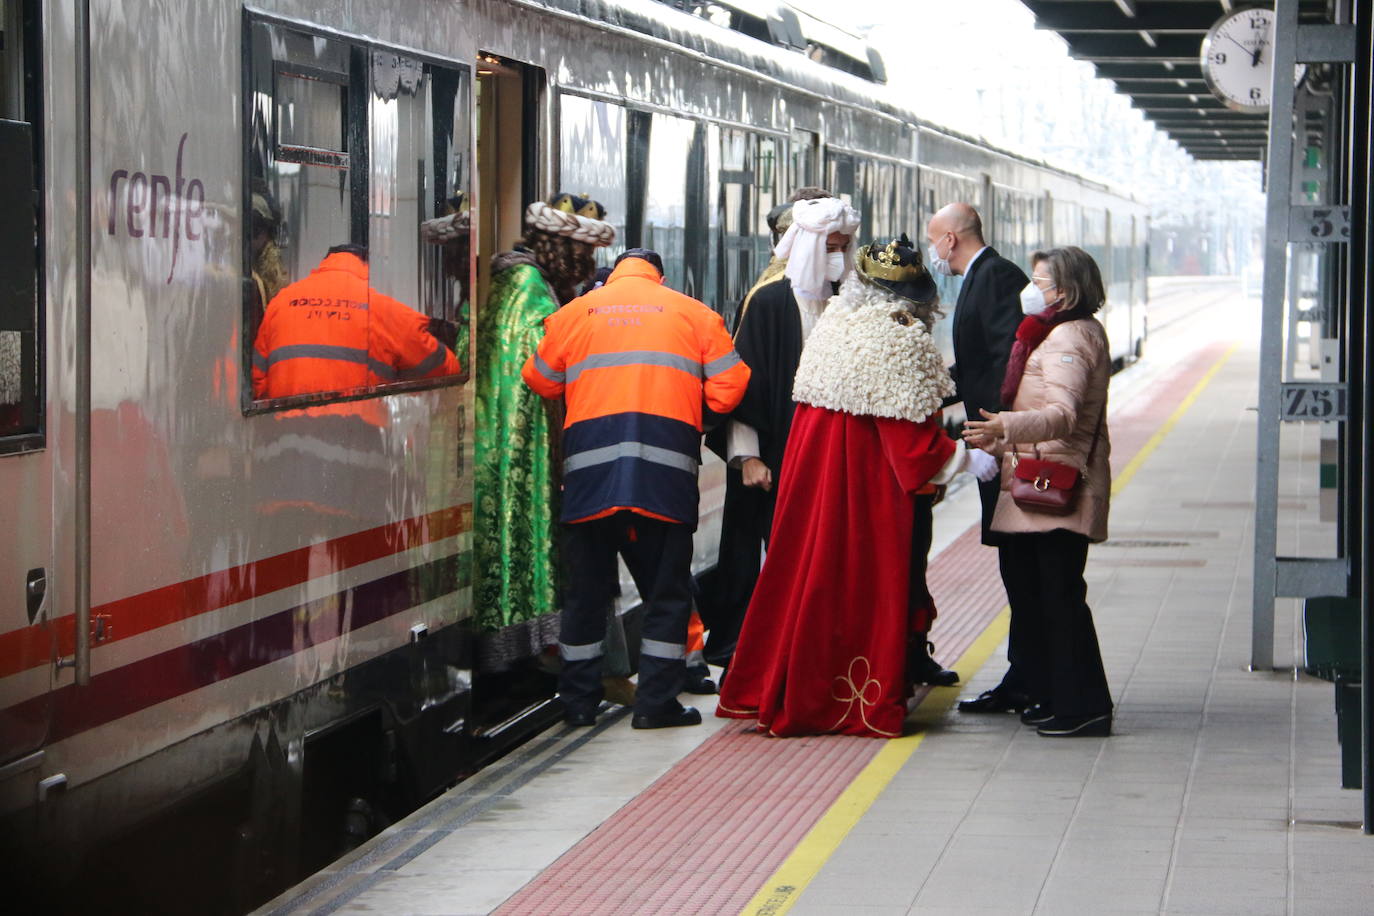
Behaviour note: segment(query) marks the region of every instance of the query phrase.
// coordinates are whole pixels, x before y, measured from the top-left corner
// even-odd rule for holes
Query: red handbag
[[[1010,487],[1010,494],[1014,502],[1024,510],[1043,514],[1060,516],[1072,513],[1075,507],[1082,475],[1078,469],[1064,463],[1040,458],[1038,447],[1034,446],[1035,458],[1019,456],[1013,444],[1011,453],[1013,472]],[[1101,429],[1102,419],[1100,415],[1085,465],[1090,465]]]

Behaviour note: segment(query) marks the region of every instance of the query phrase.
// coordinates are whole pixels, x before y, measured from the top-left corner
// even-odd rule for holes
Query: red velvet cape
[[[920,422],[856,416],[799,403],[787,443],[771,543],[720,698],[717,716],[758,719],[760,729],[776,736],[834,733],[888,737],[900,736],[906,712],[905,655],[914,495],[950,459],[956,446],[936,417]]]

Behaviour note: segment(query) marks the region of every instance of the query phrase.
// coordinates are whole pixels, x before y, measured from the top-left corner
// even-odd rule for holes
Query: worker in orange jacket
[[[252,362],[253,395],[257,399],[367,388],[390,382],[460,374],[462,367],[452,352],[429,332],[429,318],[368,286],[367,248],[359,245],[345,244],[331,247],[320,265],[307,277],[283,288],[268,304],[255,341]]]
[[[566,411],[563,443],[562,554],[566,572],[560,624],[560,691],[568,724],[592,725],[602,696],[601,660],[607,610],[617,587],[617,554],[623,557],[645,603],[638,683],[631,726],[639,729],[700,724],[700,713],[677,700],[684,687],[688,619],[692,609],[691,562],[699,499],[698,480],[703,410],[726,415],[740,402],[748,383],[749,370],[740,359],[720,316],[699,302],[664,286],[661,257],[645,248],[622,253],[604,285],[572,301],[545,320],[545,336],[521,372],[528,387],[546,398],[565,397]]]

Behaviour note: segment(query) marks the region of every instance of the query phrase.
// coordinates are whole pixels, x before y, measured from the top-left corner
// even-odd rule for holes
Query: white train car
[[[661,250],[671,283],[730,315],[769,255],[763,215],[798,185],[827,183],[864,210],[863,235],[921,231],[932,208],[959,197],[982,205],[992,243],[1014,258],[1045,244],[1081,243],[1100,258],[1111,287],[1110,332],[1119,358],[1136,351],[1144,330],[1144,207],[1102,186],[934,127],[887,100],[878,57],[780,5],[726,3],[728,27],[650,0],[333,0],[199,0],[6,0],[0,7],[0,495],[0,831],[6,868],[82,879],[41,891],[57,910],[77,899],[149,901],[180,876],[189,909],[239,910],[454,780],[474,753],[473,664],[483,636],[472,627],[472,342],[467,290],[481,303],[488,257],[518,238],[523,204],[561,188],[590,194],[607,205],[626,245]],[[257,310],[251,212],[264,188],[284,217],[276,240],[288,278],[300,279],[334,243],[368,244],[372,286],[457,329],[463,374],[276,401],[254,400],[249,383]],[[469,269],[459,272],[418,230],[461,192],[473,207]],[[706,458],[696,568],[709,573],[718,534],[724,469]]]

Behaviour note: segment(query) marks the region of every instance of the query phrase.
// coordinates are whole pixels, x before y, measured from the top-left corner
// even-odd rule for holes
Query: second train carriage
[[[560,188],[588,193],[608,205],[621,241],[662,251],[671,283],[730,315],[769,256],[764,214],[799,184],[826,184],[864,211],[863,234],[915,233],[939,204],[962,198],[982,208],[991,242],[1014,260],[1045,244],[1081,243],[1098,258],[1111,289],[1106,320],[1117,359],[1137,351],[1144,332],[1146,209],[1103,186],[923,123],[871,79],[882,67],[817,45],[834,67],[647,0],[473,0],[393,3],[21,1],[0,4],[0,137],[5,238],[0,336],[0,804],[8,862],[61,863],[102,887],[155,888],[169,870],[202,888],[206,908],[244,905],[443,786],[481,747],[474,719],[470,568],[472,387],[465,375],[277,402],[251,398],[254,192],[269,188],[284,218],[277,241],[285,271],[296,280],[338,241],[366,241],[374,252],[372,285],[454,326],[484,299],[488,257],[519,237],[524,203]],[[418,227],[463,194],[472,203],[474,235],[466,277],[421,239]],[[706,455],[696,570],[708,571],[718,535],[724,468]],[[231,876],[236,894],[205,893],[207,875]],[[206,827],[202,843],[177,840],[187,822]]]

